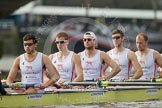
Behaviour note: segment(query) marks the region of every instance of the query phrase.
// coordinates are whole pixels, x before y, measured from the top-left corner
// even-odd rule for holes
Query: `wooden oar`
[[[114,82],[104,81],[100,81],[98,82],[69,82],[68,85],[74,85],[74,86],[78,85],[82,85],[86,86],[89,85],[93,85],[101,87],[112,86],[120,85],[121,86],[162,86],[162,83],[150,82]]]

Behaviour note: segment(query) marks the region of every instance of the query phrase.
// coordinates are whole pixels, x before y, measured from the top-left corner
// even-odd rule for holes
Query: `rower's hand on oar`
[[[69,83],[63,80],[59,80],[57,83],[57,85],[61,87],[61,89],[65,89],[72,88],[72,86],[68,84]]]
[[[60,86],[63,86],[63,83],[66,81],[62,80],[59,80],[58,82]]]
[[[82,86],[74,86],[71,88],[76,89],[84,89],[86,87]]]
[[[9,84],[9,85],[12,89],[17,90],[19,89],[18,83],[11,83],[13,84]]]
[[[40,85],[39,83],[39,88],[42,89],[44,89],[48,87],[49,86],[43,83],[41,83]]]
[[[60,80],[56,82],[57,86],[61,86],[59,87],[63,86],[65,81],[64,80]]]
[[[124,82],[126,79],[125,78],[121,78],[120,81],[120,82]]]
[[[95,81],[96,81],[96,82],[100,80],[101,81],[106,81],[106,77],[97,77]]]
[[[39,86],[40,89],[44,89],[49,86],[45,85],[47,84],[41,83]]]

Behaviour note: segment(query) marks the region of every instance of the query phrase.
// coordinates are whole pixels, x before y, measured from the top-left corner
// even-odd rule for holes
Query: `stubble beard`
[[[91,50],[93,49],[93,46],[89,47],[87,47],[84,49]]]
[[[31,50],[30,52],[25,52],[28,54],[32,54]]]
[[[143,49],[139,49],[139,51],[143,52],[145,50]]]
[[[33,51],[29,50],[25,52],[28,54],[33,54],[35,52]]]
[[[121,46],[121,44],[119,44],[115,45],[116,48],[120,48]]]
[[[141,47],[137,48],[139,52],[140,50],[141,52],[145,50],[144,48],[139,48]]]

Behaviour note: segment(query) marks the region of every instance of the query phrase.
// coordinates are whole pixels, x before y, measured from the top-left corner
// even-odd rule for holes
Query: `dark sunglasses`
[[[61,44],[65,43],[65,40],[61,40],[63,41],[55,41],[56,44]]]
[[[114,40],[116,39],[117,40],[122,37],[118,36],[115,36],[111,38]]]
[[[35,43],[24,43],[24,46],[31,46]]]
[[[90,38],[84,38],[83,40],[84,42],[88,41],[92,41],[92,39]]]

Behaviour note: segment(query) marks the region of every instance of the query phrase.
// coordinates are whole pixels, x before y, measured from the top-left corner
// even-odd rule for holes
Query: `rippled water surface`
[[[93,104],[79,105],[59,105],[47,106],[31,107],[24,107],[27,108],[162,108],[162,100],[154,100],[154,101],[138,102],[125,102],[109,103],[97,103]]]

